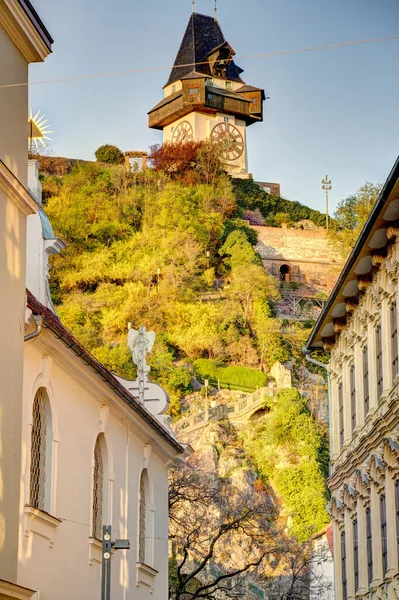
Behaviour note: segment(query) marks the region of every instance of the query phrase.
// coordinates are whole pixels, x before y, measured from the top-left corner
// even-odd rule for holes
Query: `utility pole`
[[[327,173],[325,177],[322,181],[322,189],[325,190],[326,196],[326,229],[328,233],[329,227],[329,208],[328,206],[329,192],[332,188],[332,184],[331,180],[328,179]]]
[[[104,525],[103,528],[102,551],[102,575],[101,596],[101,600],[110,600],[111,598],[110,592],[111,588],[111,557],[112,549],[116,550],[121,549],[127,550],[130,549],[130,540],[122,540],[118,539],[113,542],[111,540],[111,525]]]

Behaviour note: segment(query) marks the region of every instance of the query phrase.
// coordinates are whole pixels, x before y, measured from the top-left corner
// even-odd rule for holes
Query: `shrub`
[[[104,144],[98,148],[95,152],[97,162],[105,163],[110,164],[123,164],[124,160],[124,155],[121,150],[117,147],[113,145],[108,144]]]

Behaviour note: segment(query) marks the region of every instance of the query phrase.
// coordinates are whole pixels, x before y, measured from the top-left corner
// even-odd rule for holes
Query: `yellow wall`
[[[27,147],[28,127],[27,123],[28,111],[28,90],[26,86],[11,88],[0,88],[0,158],[14,174],[22,184],[26,186],[27,176]],[[0,27],[0,85],[28,82],[28,65],[26,60],[15,46],[4,30]]]
[[[0,349],[0,579],[16,582],[17,569],[19,505],[20,475],[21,458],[20,453],[21,425],[24,316],[25,294],[25,262],[26,216],[0,185],[0,304],[1,326]],[[0,90],[0,158],[24,186],[27,180],[27,132],[28,90],[25,86]],[[2,28],[0,22],[0,85],[12,83],[27,82],[28,66],[25,59]]]

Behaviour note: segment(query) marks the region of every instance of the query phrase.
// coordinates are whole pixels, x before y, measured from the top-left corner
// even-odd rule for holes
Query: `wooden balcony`
[[[149,128],[162,129],[168,125],[194,111],[204,113],[215,114],[219,112],[233,115],[245,121],[249,125],[263,119],[263,91],[255,89],[249,92],[245,91],[241,93],[219,87],[206,85],[206,78],[183,80],[183,89],[165,98],[149,112]]]

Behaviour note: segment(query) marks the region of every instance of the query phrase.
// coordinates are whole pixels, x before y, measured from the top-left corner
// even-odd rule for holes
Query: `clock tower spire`
[[[163,130],[164,142],[179,143],[186,141],[210,139],[222,144],[224,159],[231,174],[240,177],[248,176],[246,128],[254,123],[263,121],[263,103],[265,96],[263,89],[245,84],[241,76],[243,71],[234,61],[235,51],[225,38],[217,19],[217,5],[215,0],[215,15],[211,17],[193,12],[191,16],[173,67],[167,82],[164,87],[164,99],[149,111],[149,127]]]

